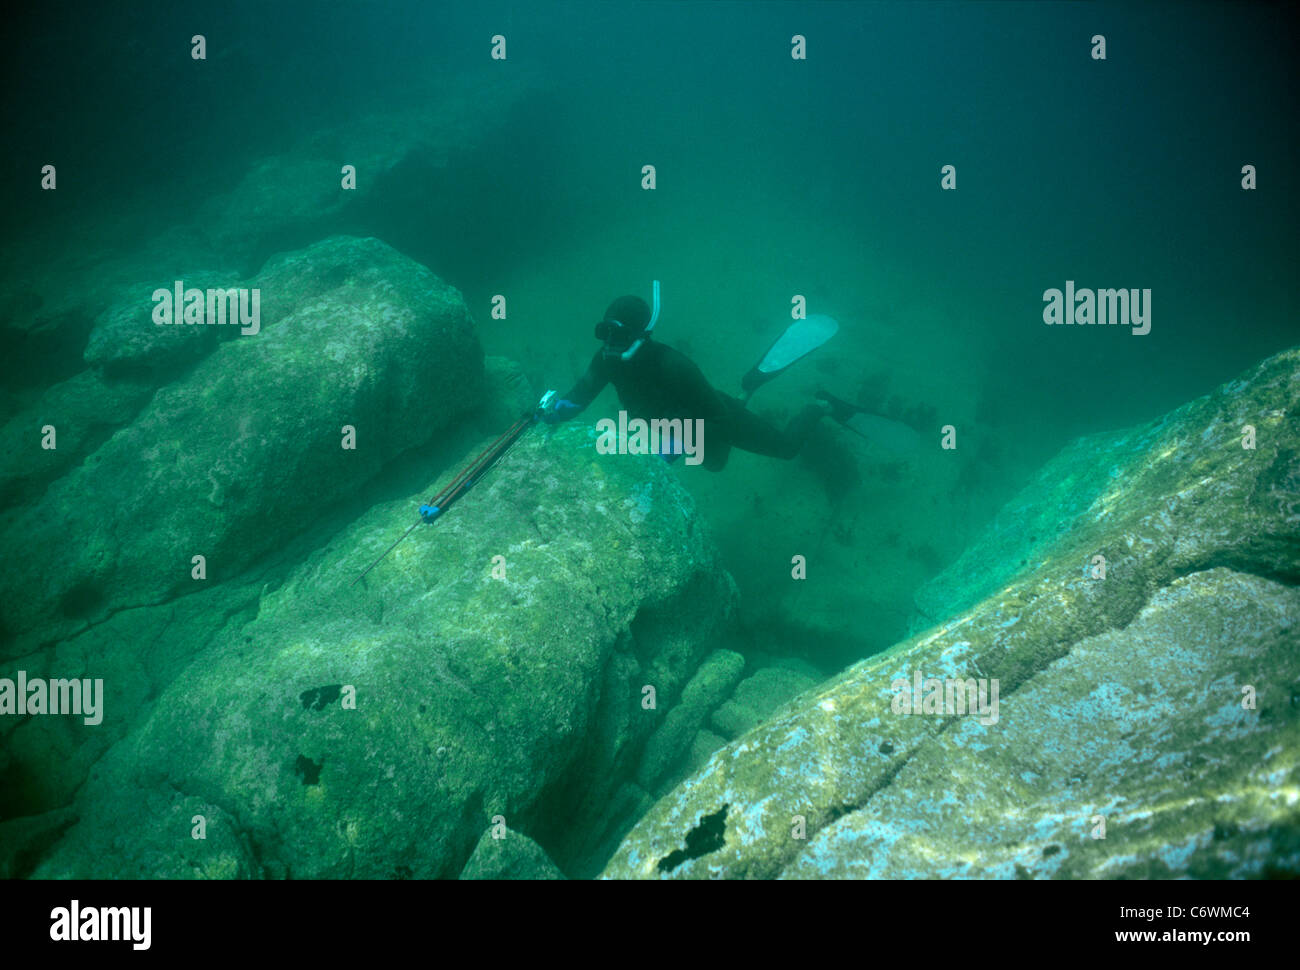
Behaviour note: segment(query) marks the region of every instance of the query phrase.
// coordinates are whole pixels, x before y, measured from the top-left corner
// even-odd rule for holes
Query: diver
[[[655,312],[640,296],[622,296],[610,303],[594,334],[603,343],[583,375],[566,395],[552,397],[539,418],[554,425],[580,414],[610,382],[629,418],[702,420],[705,428],[703,466],[714,472],[723,469],[733,448],[784,460],[795,458],[820,418],[860,410],[821,391],[818,399],[798,412],[783,430],[747,408],[745,402],[711,386],[697,365],[681,352],[650,338],[658,318],[659,286],[655,281]],[[801,357],[826,339],[804,349]],[[664,455],[670,462],[676,455]]]

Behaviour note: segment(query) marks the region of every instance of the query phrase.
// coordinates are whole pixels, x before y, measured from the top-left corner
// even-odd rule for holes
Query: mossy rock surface
[[[335,236],[301,251],[276,257],[247,286],[262,289],[261,332],[229,338],[179,379],[162,387],[133,419],[47,487],[37,502],[8,511],[0,520],[0,657],[22,655],[38,645],[67,637],[123,609],[158,603],[198,588],[191,576],[193,556],[205,556],[208,580],[226,580],[272,549],[309,530],[314,517],[368,481],[396,454],[426,442],[481,401],[484,357],[461,293],[378,240]],[[356,448],[343,448],[343,427],[355,428]]]
[[[565,878],[563,874],[537,843],[524,834],[507,829],[499,834],[491,829],[484,833],[459,876],[460,880],[556,880]]]
[[[228,853],[211,871],[279,877],[455,877],[496,814],[577,865],[600,845],[614,793],[632,775],[632,758],[662,718],[639,703],[646,683],[668,698],[680,695],[726,621],[735,591],[673,470],[653,456],[597,456],[592,429],[571,424],[556,431],[533,427],[480,484],[433,525],[421,525],[359,583],[352,580],[412,521],[418,501],[438,490],[435,481],[417,496],[376,506],[306,558],[278,588],[263,592],[255,617],[222,635],[166,688],[147,721],[100,760],[76,803],[80,819],[35,871],[38,876],[148,877],[165,872],[188,834],[188,798],[219,806],[230,823],[228,846],[244,846],[255,864],[232,869]],[[95,848],[110,843],[122,848],[111,854]]]
[[[940,623],[850,668],[729,744],[652,808],[621,845],[603,874],[611,878],[932,877],[1226,877],[1300,874],[1300,814],[1296,807],[1300,722],[1294,687],[1300,676],[1300,427],[1300,350],[1269,357],[1243,377],[1141,428],[1077,441],[1041,470],[974,547],[922,597]],[[999,683],[999,718],[900,713],[894,698],[917,677]]]

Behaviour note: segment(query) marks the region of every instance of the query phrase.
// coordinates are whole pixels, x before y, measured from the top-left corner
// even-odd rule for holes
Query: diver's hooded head
[[[651,307],[641,298],[631,294],[614,300],[608,307],[602,320],[596,326],[594,335],[605,343],[604,356],[629,359],[649,335],[651,320]]]

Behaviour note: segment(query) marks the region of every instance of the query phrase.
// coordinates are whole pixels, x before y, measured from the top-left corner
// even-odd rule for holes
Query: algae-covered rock
[[[211,352],[221,339],[232,339],[239,329],[236,318],[220,324],[170,325],[157,323],[153,318],[156,306],[153,296],[158,289],[172,291],[176,280],[160,277],[123,288],[120,296],[97,316],[83,355],[86,362],[101,368],[110,374],[159,372],[191,363]],[[207,314],[206,295],[209,289],[224,292],[239,285],[234,273],[198,271],[187,273],[181,282],[185,290],[199,290],[205,293],[204,310]],[[220,295],[213,299],[213,310],[225,314],[230,305]],[[182,311],[178,306],[174,311],[179,319]]]
[[[59,878],[82,872],[112,872],[124,879],[238,879],[261,878],[266,874],[238,821],[220,805],[164,787],[126,790],[113,815],[97,811],[81,816],[58,847],[71,848],[80,856],[75,865],[58,871]],[[30,873],[38,879],[53,874],[43,862]]]
[[[540,394],[530,386],[521,366],[511,359],[488,355],[484,360],[485,381],[490,390],[479,412],[482,423],[489,428],[506,428],[537,403]]]
[[[30,677],[92,677],[103,681],[102,719],[92,726],[75,717],[0,717],[0,819],[38,815],[69,804],[99,757],[150,715],[151,703],[178,674],[213,643],[233,634],[257,613],[264,589],[279,587],[305,557],[364,508],[426,484],[429,466],[455,461],[485,433],[495,434],[522,411],[527,390],[521,384],[516,364],[494,357],[485,361],[488,404],[433,445],[407,453],[385,467],[383,475],[356,496],[355,506],[313,517],[311,530],[232,579],[197,585],[199,590],[163,603],[123,609],[48,648],[14,661],[0,676],[13,677],[20,668]],[[14,847],[31,858],[31,848]]]
[[[714,712],[710,722],[715,730],[727,739],[732,739],[744,733],[768,717],[780,707],[802,692],[815,686],[821,680],[802,671],[779,666],[762,667],[740,683],[733,697]]]
[[[953,564],[920,589],[915,599],[920,615],[912,631],[952,616],[1050,561],[1077,555],[1080,571],[1098,553],[1111,561],[1134,556],[1135,562],[1185,572],[1219,562],[1252,570],[1279,570],[1293,579],[1300,570],[1300,541],[1294,497],[1299,473],[1296,350],[1271,357],[1241,379],[1235,380],[1159,419],[1137,427],[1082,437],[1065,448],[1022,491],[1006,504],[974,543]],[[1242,447],[1246,438],[1258,439],[1254,448]]]
[[[47,389],[35,404],[20,411],[0,427],[0,503],[9,508],[35,502],[44,488],[99,448],[114,431],[133,420],[155,391],[157,383],[135,377],[107,381],[99,370],[84,371]],[[52,429],[52,439],[47,436],[47,429]]]
[[[84,717],[0,717],[0,819],[35,814],[70,804],[96,761],[149,713],[151,700],[218,636],[255,615],[265,576],[255,573],[233,581],[204,587],[201,591],[165,604],[122,610],[73,637],[0,668],[0,676],[13,678],[20,669],[30,678],[90,678],[103,683],[98,723],[86,724]]]
[[[160,389],[130,425],[119,430],[76,467],[50,484],[38,503],[7,513],[0,523],[0,600],[11,655],[62,637],[125,607],[157,602],[195,588],[193,556],[204,556],[208,579],[229,578],[261,555],[309,527],[313,517],[375,475],[389,458],[426,440],[478,402],[482,384],[482,352],[461,294],[378,240],[337,237],[272,261],[248,286],[263,288],[261,332],[228,340],[179,380]],[[344,448],[344,427],[355,428],[356,447]]]
[[[35,403],[13,415],[0,430],[0,500],[15,505],[34,501],[46,484],[86,459],[117,429],[131,422],[156,390],[225,341],[238,336],[238,325],[160,325],[154,321],[154,292],[161,289],[171,292],[177,279],[158,265],[156,275],[108,287],[97,295],[108,302],[95,318],[82,355],[88,368],[46,388]],[[185,290],[226,291],[239,285],[235,274],[221,271],[183,272]],[[228,304],[216,299],[212,309],[224,312]],[[301,281],[294,289],[299,297],[307,291]],[[46,428],[53,429],[53,439],[46,438]]]
[[[712,709],[718,705],[740,679],[745,663],[744,658],[734,651],[718,650],[708,657],[683,691],[680,701],[667,712],[663,722],[647,742],[638,769],[638,781],[644,788],[653,789],[666,772],[689,755],[692,740]]]
[[[174,839],[185,837],[184,804],[148,802],[145,796],[166,793],[218,804],[235,819],[263,874],[274,877],[448,877],[458,875],[484,829],[498,813],[555,854],[554,844],[575,859],[603,833],[578,822],[581,805],[605,806],[632,772],[631,759],[657,723],[640,705],[644,684],[676,697],[718,635],[735,592],[672,469],[653,456],[597,456],[592,429],[568,425],[553,433],[539,426],[526,434],[479,485],[431,526],[420,525],[360,582],[356,577],[412,520],[417,502],[437,490],[377,506],[309,556],[277,588],[264,592],[255,618],[219,638],[166,688],[145,724],[102,757],[75,804],[81,820],[42,862],[35,875],[141,876],[177,851]],[[123,848],[115,854],[95,850],[107,840]],[[149,824],[132,807],[148,804]]]
[[[565,879],[564,875],[539,845],[524,834],[507,829],[499,833],[489,830],[484,833],[459,876],[460,880],[548,880]]]
[[[707,730],[703,729],[697,732],[692,742],[688,761],[689,770],[693,771],[699,768],[717,751],[726,745],[726,739]]]
[[[787,877],[1236,878],[1300,871],[1300,814],[1286,789],[1300,767],[1300,722],[1286,711],[1299,665],[1300,590],[1220,567],[1181,578],[1159,590],[1125,629],[1085,638],[1002,702],[996,725],[971,718],[954,723],[915,753],[865,806],[824,827],[784,872]],[[1245,688],[1258,691],[1257,705],[1242,705]]]
[[[42,853],[58,840],[62,833],[76,821],[75,813],[67,807],[40,814],[0,821],[0,879],[11,879],[24,877],[36,863]]]
[[[1300,874],[1300,814],[1295,803],[1300,727],[1293,686],[1300,675],[1300,462],[1300,350],[1267,359],[1243,378],[1134,431],[1086,438],[1061,452],[1009,506],[990,533],[930,595],[929,603],[971,604],[931,629],[855,666],[740,738],[655,805],[624,842],[604,872],[608,877],[941,876],[1228,876]],[[970,686],[985,704],[975,716],[962,716]],[[1012,552],[1020,528],[1023,555]]]

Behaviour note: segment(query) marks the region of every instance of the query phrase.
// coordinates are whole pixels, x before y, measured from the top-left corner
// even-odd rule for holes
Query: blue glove
[[[426,523],[432,523],[441,513],[441,508],[424,504],[419,507],[419,513]]]
[[[549,424],[558,424],[573,417],[582,410],[582,406],[565,399],[557,399],[550,407],[542,411],[540,416],[542,421]]]
[[[661,448],[660,455],[666,463],[672,464],[682,456],[683,452],[682,444],[669,434],[668,439],[661,442]]]

